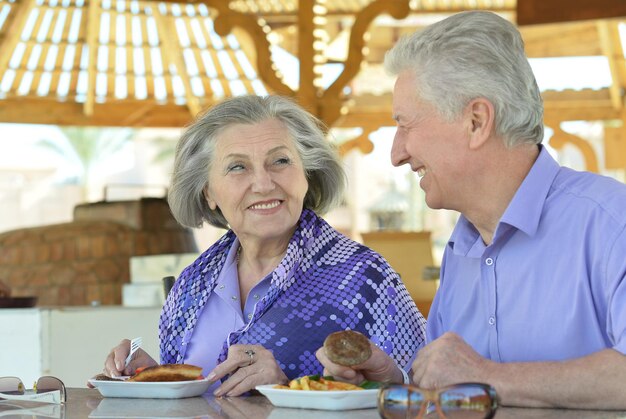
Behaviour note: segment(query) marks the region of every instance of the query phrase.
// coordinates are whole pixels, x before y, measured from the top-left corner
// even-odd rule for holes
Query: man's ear
[[[203,190],[203,194],[205,199],[211,210],[216,210],[217,208],[217,204],[210,196],[209,189],[208,185],[206,185]]]
[[[469,129],[469,145],[470,149],[476,149],[482,146],[490,137],[494,126],[495,114],[495,110],[493,104],[486,98],[479,97],[479,98],[474,99],[468,104],[467,109],[471,123]]]

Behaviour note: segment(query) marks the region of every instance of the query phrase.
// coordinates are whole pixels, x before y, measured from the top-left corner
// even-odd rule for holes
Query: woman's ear
[[[210,186],[206,185],[203,190],[203,194],[205,199],[206,200],[208,205],[211,210],[216,210],[217,208],[217,202],[212,199],[211,198],[209,191],[209,187]]]
[[[469,145],[470,149],[476,149],[480,147],[491,137],[495,118],[495,110],[493,104],[486,98],[478,97],[480,98],[473,99],[468,105],[468,111],[471,123],[469,129]]]

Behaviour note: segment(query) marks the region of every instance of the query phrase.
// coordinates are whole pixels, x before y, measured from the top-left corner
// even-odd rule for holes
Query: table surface
[[[302,419],[327,419],[380,418],[376,409],[354,410],[338,412],[274,407],[264,396],[258,395],[244,397],[226,398],[200,397],[173,400],[161,399],[143,399],[103,398],[96,389],[69,388],[66,405],[41,404],[30,402],[0,402],[0,416],[67,419],[102,418],[221,418],[242,419],[247,418],[262,419],[266,418],[277,419],[297,418]],[[626,419],[626,412],[546,409],[499,408],[496,419]],[[15,409],[14,415],[8,412],[8,408]]]

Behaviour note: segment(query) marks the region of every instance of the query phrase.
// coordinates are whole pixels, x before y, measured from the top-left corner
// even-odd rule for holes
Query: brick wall
[[[38,306],[63,305],[87,305],[94,301],[107,305],[121,304],[122,285],[130,281],[129,262],[130,256],[197,252],[197,248],[191,231],[178,225],[172,216],[164,199],[149,198],[138,201],[104,202],[80,205],[75,208],[73,222],[69,223],[17,230],[0,234],[0,280],[11,288],[13,296],[38,296]]]

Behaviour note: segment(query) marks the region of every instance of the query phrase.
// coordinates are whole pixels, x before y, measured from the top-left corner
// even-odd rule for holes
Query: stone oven
[[[0,234],[0,280],[11,287],[12,296],[38,296],[38,306],[87,305],[95,302],[105,305],[121,304],[121,287],[130,280],[129,257],[136,256],[198,252],[191,230],[180,226],[172,216],[165,198],[146,198],[135,201],[101,202],[77,205],[74,211],[74,222],[16,230]]]

